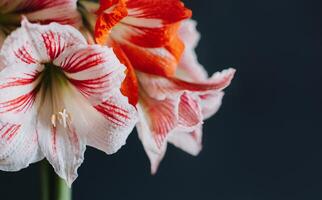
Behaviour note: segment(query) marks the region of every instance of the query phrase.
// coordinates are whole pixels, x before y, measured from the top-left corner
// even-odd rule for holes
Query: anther
[[[51,118],[51,122],[54,128],[55,126],[56,128],[56,115],[54,114],[52,114]]]

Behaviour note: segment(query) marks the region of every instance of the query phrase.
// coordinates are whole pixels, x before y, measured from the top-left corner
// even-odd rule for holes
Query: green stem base
[[[50,165],[45,159],[41,163],[41,200],[71,200],[72,198],[72,193],[71,188],[68,187],[64,180],[59,177],[54,171],[53,169]]]

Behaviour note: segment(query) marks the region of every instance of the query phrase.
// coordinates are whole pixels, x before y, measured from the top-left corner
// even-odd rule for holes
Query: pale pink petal
[[[191,82],[185,81],[175,78],[167,78],[159,76],[152,75],[140,72],[137,72],[139,82],[142,86],[147,92],[150,96],[159,99],[163,99],[169,96],[175,95],[184,91],[189,91],[201,94],[211,91],[220,91],[229,85],[234,75],[235,70],[230,68],[231,69],[224,70],[220,72],[215,73],[211,78],[203,82]]]
[[[206,119],[210,117],[216,113],[219,109],[222,103],[222,99],[224,95],[224,92],[220,91],[221,92],[211,92],[199,96],[200,100],[200,105],[202,109],[203,120],[204,119]]]
[[[196,21],[192,20],[185,20],[181,25],[179,30],[179,34],[186,47],[177,69],[177,77],[183,80],[194,82],[204,82],[208,79],[208,75],[206,71],[202,65],[198,62],[196,53],[195,52],[195,48],[199,42],[200,36],[199,32],[196,29]],[[224,94],[222,91],[211,90],[199,95],[200,101],[200,105],[202,108],[202,112],[204,119],[208,118],[217,112],[221,104],[222,98]]]
[[[198,155],[202,148],[202,143],[201,145],[202,139],[202,126],[198,126],[194,131],[190,132],[188,132],[180,130],[175,131],[169,135],[168,140],[169,142],[177,147],[190,154],[195,156]]]
[[[167,146],[167,142],[163,143],[161,147],[160,147],[156,144],[154,136],[149,127],[148,122],[144,115],[144,112],[141,105],[140,107],[139,103],[137,107],[138,109],[139,117],[139,121],[136,126],[139,138],[141,141],[143,145],[145,151],[150,161],[151,171],[152,175],[156,173],[160,163],[162,160],[165,154]]]
[[[195,50],[191,50],[191,52],[185,52],[189,50],[190,49],[185,49],[185,50],[178,65],[176,73],[176,77],[186,81],[204,81],[208,78],[208,74],[207,72],[202,65],[198,62],[197,57],[197,56],[194,51]]]
[[[200,34],[199,33],[196,29],[196,21],[189,19],[190,20],[186,20],[182,23],[181,24],[178,32],[181,39],[185,46],[185,49],[178,65],[178,67],[176,73],[177,77],[183,80],[190,81],[204,81],[208,78],[208,74],[207,72],[202,65],[198,62],[196,52],[195,54],[195,49],[198,43],[200,38]]]
[[[186,48],[193,49],[198,45],[200,38],[201,37],[199,32],[196,30],[197,23],[195,20],[189,19],[184,21],[180,24],[180,27],[178,31],[178,33],[180,37],[184,43],[186,47]]]
[[[42,160],[43,156],[38,146],[38,142],[37,135],[34,122],[29,120],[19,124],[15,124],[6,122],[0,122],[0,169],[7,171],[17,171],[23,168],[27,168],[29,164]]]

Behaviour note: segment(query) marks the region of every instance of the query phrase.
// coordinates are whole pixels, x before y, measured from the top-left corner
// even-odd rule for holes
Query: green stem
[[[70,200],[72,199],[71,190],[67,185],[64,180],[59,177],[54,171],[50,165],[46,160],[45,160],[41,162],[41,194],[42,200]]]

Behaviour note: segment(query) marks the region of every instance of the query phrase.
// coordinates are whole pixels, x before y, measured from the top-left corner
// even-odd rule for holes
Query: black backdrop
[[[268,1],[248,0],[196,0],[186,2],[187,6],[194,10],[194,19],[198,20],[198,28],[202,33],[202,39],[198,48],[199,60],[211,73],[232,66],[237,69],[237,74],[230,87],[226,89],[226,94],[223,105],[217,115],[205,123],[204,148],[199,157],[193,157],[170,146],[156,176],[150,176],[148,160],[135,132],[130,136],[125,147],[112,156],[107,156],[103,153],[89,148],[85,156],[85,161],[79,170],[79,177],[73,185],[73,192],[75,200],[101,199],[151,199],[155,200],[174,199],[219,199],[257,200],[266,199],[296,199],[322,199],[322,193],[322,134],[321,122],[322,106],[322,15],[322,1],[308,0],[272,0]],[[0,172],[0,199],[38,199],[39,186],[38,163],[17,173]]]

